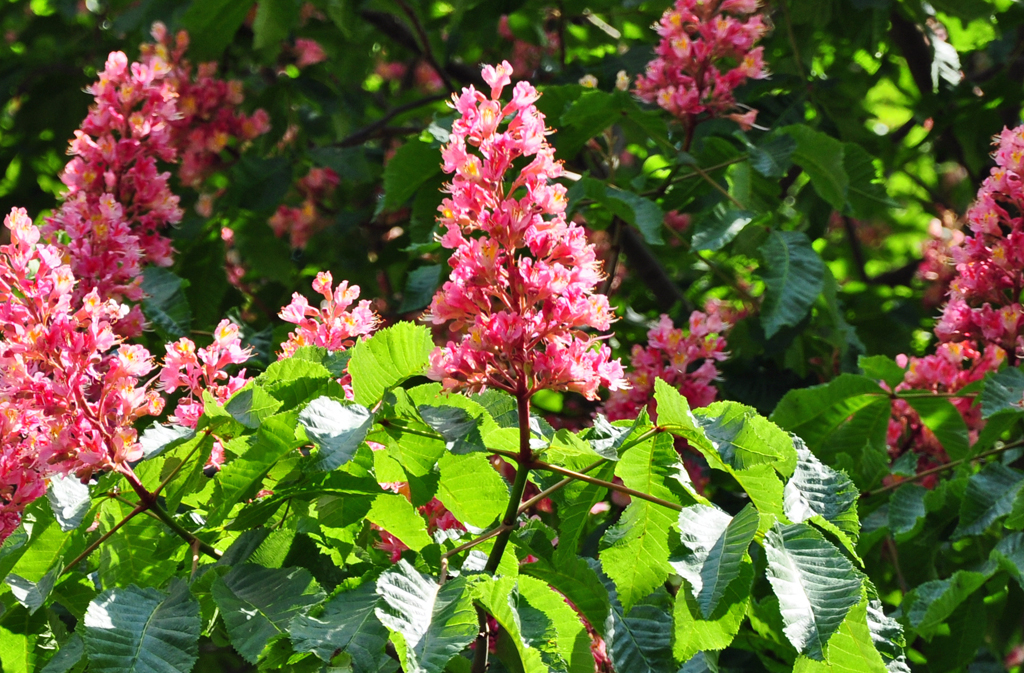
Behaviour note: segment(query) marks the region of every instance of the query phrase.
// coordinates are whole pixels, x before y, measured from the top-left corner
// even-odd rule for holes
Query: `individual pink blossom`
[[[145,347],[123,343],[115,328],[129,313],[129,308],[112,300],[102,300],[95,288],[79,300],[74,273],[64,261],[64,252],[55,246],[40,244],[40,232],[22,209],[14,209],[5,220],[12,242],[0,247],[0,540],[6,538],[19,523],[22,509],[45,492],[47,477],[70,474],[85,479],[98,470],[127,469],[127,463],[142,457],[134,424],[139,417],[160,414],[165,402],[145,381],[155,366]]]
[[[753,46],[768,30],[763,16],[757,12],[758,2],[750,0],[677,0],[661,17],[656,29],[662,40],[655,49],[656,58],[648,64],[645,73],[637,78],[636,93],[644,101],[657,104],[685,123],[691,129],[701,118],[730,117],[744,128],[750,128],[756,118],[756,111],[734,112],[737,108],[733,90],[750,79],[760,79],[768,76],[763,61],[763,47]]]
[[[174,422],[194,429],[203,411],[203,392],[208,391],[218,403],[223,403],[246,384],[247,380],[244,369],[231,376],[226,370],[227,366],[243,364],[252,356],[252,349],[242,347],[238,326],[226,319],[219,323],[213,334],[213,342],[207,347],[197,349],[193,341],[184,337],[175,342],[166,345],[166,353],[159,379],[165,393],[172,393],[182,387],[186,394],[180,399],[174,412],[169,418]]]
[[[295,292],[289,305],[281,309],[279,316],[282,320],[296,325],[297,329],[291,332],[281,347],[280,359],[292,356],[297,348],[304,346],[316,346],[334,352],[351,348],[359,337],[370,336],[377,328],[381,320],[371,307],[370,300],[362,300],[355,304],[361,289],[357,286],[350,286],[344,280],[335,288],[330,271],[318,273],[313,283],[313,290],[323,297],[318,308],[311,306],[303,295]],[[352,400],[351,379],[347,371],[340,380],[348,398]]]
[[[563,170],[545,136],[550,132],[534,104],[540,95],[527,81],[516,84],[510,101],[503,104],[499,97],[511,81],[512,67],[506,63],[483,67],[483,78],[490,88],[489,96],[470,86],[453,97],[452,106],[461,116],[454,121],[449,143],[442,148],[443,170],[453,176],[439,210],[443,246],[455,251],[449,260],[452,274],[434,298],[429,313],[434,324],[452,323],[453,328],[466,331],[459,342],[451,341],[431,354],[428,376],[443,383],[445,390],[499,388],[525,399],[540,389],[573,391],[595,400],[599,386],[615,389],[625,385],[620,361],[611,359],[609,348],[584,330],[607,330],[613,318],[607,297],[594,291],[604,275],[583,228],[565,220],[566,189],[553,181]]]
[[[301,69],[327,60],[327,56],[322,47],[317,41],[310,39],[300,38],[295,40],[294,51],[296,58],[296,66]]]

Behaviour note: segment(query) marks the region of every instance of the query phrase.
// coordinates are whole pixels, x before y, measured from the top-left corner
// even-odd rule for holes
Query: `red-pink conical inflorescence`
[[[757,112],[733,113],[737,106],[733,91],[747,80],[765,78],[767,74],[763,60],[763,48],[753,46],[768,31],[763,17],[757,13],[758,0],[678,0],[663,15],[655,29],[662,38],[655,50],[657,57],[647,65],[646,72],[637,78],[636,93],[645,101],[654,103],[691,126],[700,115],[715,117],[730,116],[747,129],[753,124]]]
[[[442,148],[443,169],[454,176],[440,210],[439,224],[445,229],[441,244],[455,251],[450,260],[451,276],[434,298],[429,312],[435,325],[451,321],[454,327],[467,330],[462,339],[434,350],[428,376],[443,382],[445,389],[479,391],[491,386],[525,397],[540,389],[575,391],[595,400],[599,386],[615,389],[625,385],[621,363],[611,359],[609,348],[584,330],[607,330],[613,318],[606,296],[595,291],[602,278],[600,265],[583,229],[565,220],[566,188],[551,181],[563,172],[548,141],[544,117],[534,105],[540,94],[527,82],[516,83],[511,100],[503,104],[500,93],[510,84],[512,69],[506,61],[497,67],[485,66],[482,75],[491,88],[489,96],[470,86],[451,103],[461,117],[454,122],[449,143]]]

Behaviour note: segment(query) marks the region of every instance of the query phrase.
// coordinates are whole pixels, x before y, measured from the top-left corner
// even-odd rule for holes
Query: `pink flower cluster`
[[[318,309],[310,306],[306,298],[297,292],[293,294],[291,303],[280,311],[279,316],[285,321],[298,326],[282,345],[281,357],[290,357],[300,346],[316,346],[332,351],[344,350],[354,345],[356,338],[371,334],[378,326],[379,318],[372,309],[369,300],[361,300],[353,309],[349,310],[359,297],[360,290],[359,286],[350,286],[344,281],[334,288],[332,275],[329,271],[318,273],[312,286],[316,292],[324,297]]]
[[[142,380],[154,369],[154,361],[144,346],[124,344],[115,331],[117,323],[125,319],[129,308],[111,300],[102,300],[95,288],[80,299],[76,298],[74,272],[63,260],[63,251],[54,246],[39,244],[40,234],[23,209],[16,209],[4,220],[11,234],[11,243],[0,247],[0,448],[0,541],[7,537],[18,524],[23,507],[46,492],[45,478],[60,474],[86,478],[95,470],[116,469],[142,456],[133,424],[140,416],[160,414],[164,400]]]
[[[727,116],[748,129],[756,119],[756,111],[729,114],[737,107],[733,90],[750,79],[760,79],[768,76],[763,61],[763,48],[753,46],[767,31],[765,20],[757,11],[759,0],[676,0],[675,4],[665,12],[656,28],[662,40],[655,49],[657,57],[647,65],[646,72],[637,78],[636,93],[644,101],[657,104],[692,128],[701,114],[710,117]]]
[[[301,69],[325,61],[327,56],[322,47],[317,41],[306,38],[297,38],[295,42],[293,50],[296,60],[296,67]]]
[[[303,200],[300,207],[281,205],[268,222],[278,238],[288,234],[292,248],[305,248],[312,236],[324,228],[328,221],[322,211],[322,203],[329,199],[340,182],[339,176],[332,169],[314,167],[309,170],[305,176],[297,182],[297,189]]]
[[[692,408],[707,406],[716,400],[717,390],[712,384],[719,376],[717,363],[727,358],[725,333],[729,327],[715,306],[710,304],[708,313],[694,311],[689,317],[689,331],[674,326],[668,315],[662,315],[657,325],[648,332],[648,346],[634,345],[631,360],[631,369],[626,376],[630,388],[613,392],[605,405],[605,412],[609,420],[632,419],[644,408],[648,408],[654,417],[654,381],[659,378],[679,389]]]
[[[512,68],[505,62],[496,67],[484,66],[482,76],[491,88],[490,97],[468,86],[451,103],[461,116],[454,122],[449,143],[442,148],[443,170],[454,176],[439,210],[438,222],[445,230],[440,243],[454,252],[449,261],[453,273],[434,298],[429,311],[435,325],[453,321],[453,327],[467,330],[460,342],[450,341],[431,355],[428,376],[443,383],[445,390],[499,388],[526,399],[539,389],[574,391],[596,400],[599,385],[615,390],[625,385],[620,361],[611,359],[609,347],[583,330],[607,330],[613,318],[607,297],[594,291],[603,277],[598,259],[582,228],[565,220],[566,189],[550,181],[563,173],[545,136],[550,132],[534,104],[540,94],[527,82],[516,83],[510,103],[499,101],[503,89],[510,84]]]
[[[1020,301],[1024,286],[1024,223],[1019,215],[1024,209],[1024,125],[1011,130],[1005,128],[996,141],[995,166],[980,188],[976,201],[967,214],[970,235],[954,238],[947,251],[936,252],[936,258],[947,253],[955,264],[955,274],[949,283],[948,301],[935,328],[940,344],[936,355],[907,359],[908,369],[904,382],[898,388],[953,393],[1006,363],[1016,366],[1024,355],[1024,315]],[[889,450],[894,457],[908,450],[913,450],[922,455],[922,460],[945,462],[947,458],[936,438],[922,425],[917,414],[904,403],[896,399],[889,430]],[[977,407],[970,398],[952,398],[974,435],[983,425]]]
[[[219,164],[219,154],[233,137],[252,139],[269,129],[267,114],[261,110],[249,118],[234,110],[242,100],[242,84],[215,79],[215,64],[202,65],[193,81],[190,64],[182,57],[189,42],[186,33],[179,33],[172,48],[163,24],[155,24],[153,33],[158,43],[141,47],[141,61],[130,64],[123,52],[111,52],[97,82],[88,89],[95,101],[70,147],[71,160],[60,177],[68,189],[64,203],[43,229],[54,242],[64,240],[56,234],[63,231],[68,242],[59,244],[69,256],[72,269],[78,281],[76,300],[95,289],[101,298],[135,302],[142,300],[142,267],[148,264],[168,267],[174,258],[170,240],[163,232],[182,218],[179,200],[168,187],[169,173],[159,171],[157,162],[181,162],[180,176],[185,183],[196,186]],[[118,332],[130,336],[142,332],[143,314],[135,305],[127,318],[118,323]]]
[[[169,417],[171,421],[194,429],[204,409],[203,391],[209,391],[217,403],[223,403],[246,384],[247,378],[244,369],[232,377],[224,370],[227,366],[245,363],[252,355],[252,349],[242,347],[238,326],[226,319],[221,321],[214,331],[212,343],[208,347],[196,349],[194,341],[184,337],[175,342],[167,344],[164,365],[159,378],[164,392],[171,393],[182,387],[186,393],[179,401],[173,414]]]
[[[45,226],[45,233],[56,241],[58,231],[63,231],[69,239],[64,248],[78,282],[76,300],[95,290],[102,299],[139,301],[143,294],[140,286],[142,264],[171,265],[172,255],[171,241],[162,234],[167,225],[180,221],[182,212],[168,186],[169,173],[158,171],[157,160],[171,162],[177,157],[171,125],[178,116],[176,92],[168,77],[171,69],[167,62],[156,58],[130,65],[122,52],[111,53],[97,82],[88,89],[95,101],[69,149],[73,157],[60,177],[68,189],[65,202]],[[130,317],[117,328],[133,335],[141,331],[142,314],[136,306]]]
[[[234,142],[251,141],[270,130],[269,115],[260,108],[249,116],[237,110],[244,99],[242,82],[216,78],[217,64],[213,62],[199,64],[193,73],[193,65],[184,57],[190,41],[186,31],[179,31],[172,39],[165,26],[159,22],[153,25],[152,34],[157,43],[141,45],[142,62],[158,62],[168,64],[167,79],[177,94],[178,115],[172,122],[173,143],[178,152],[180,162],[179,177],[184,184],[198,189],[211,173],[223,166],[221,152]]]
[[[1011,130],[1005,128],[999,137],[995,156],[996,164],[978,192],[977,200],[967,214],[971,234],[951,250],[957,274],[950,284],[949,299],[934,333],[944,342],[969,340],[979,344],[991,344],[1004,350],[1010,363],[1015,365],[1024,354],[1024,319],[1020,299],[1024,286],[1024,224],[1019,216],[1024,208],[1024,126]]]

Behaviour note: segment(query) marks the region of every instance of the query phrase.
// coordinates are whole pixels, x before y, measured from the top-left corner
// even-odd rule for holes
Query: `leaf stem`
[[[673,503],[640,491],[635,490],[622,485],[588,476],[584,474],[546,463],[542,461],[532,461],[531,467],[561,474],[567,477],[600,486],[644,500],[678,511],[682,511],[682,506],[677,503]]]
[[[1010,443],[998,448],[987,451],[972,457],[965,458],[950,462],[940,466],[923,471],[900,481],[892,483],[862,494],[861,498],[869,498],[898,488],[903,485],[917,481],[925,477],[952,469],[962,464],[975,461],[998,454],[1014,448],[1018,448],[1024,445],[1024,438]]]

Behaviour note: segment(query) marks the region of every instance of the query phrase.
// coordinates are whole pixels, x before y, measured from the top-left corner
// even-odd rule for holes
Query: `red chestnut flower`
[[[566,189],[552,181],[563,173],[545,136],[550,132],[534,104],[540,94],[525,80],[516,84],[510,101],[504,104],[499,97],[511,81],[512,67],[507,63],[483,67],[483,79],[492,87],[489,96],[469,86],[451,102],[461,117],[454,122],[449,143],[442,148],[443,170],[453,176],[437,222],[445,229],[441,244],[455,251],[450,260],[452,274],[432,302],[429,312],[435,325],[451,321],[456,329],[467,328],[462,340],[434,350],[427,374],[450,390],[480,391],[493,386],[525,399],[540,389],[573,391],[595,400],[600,385],[614,390],[626,385],[620,361],[611,359],[609,348],[585,330],[608,330],[613,317],[606,295],[594,292],[603,276],[598,259],[582,228],[565,220]]]

